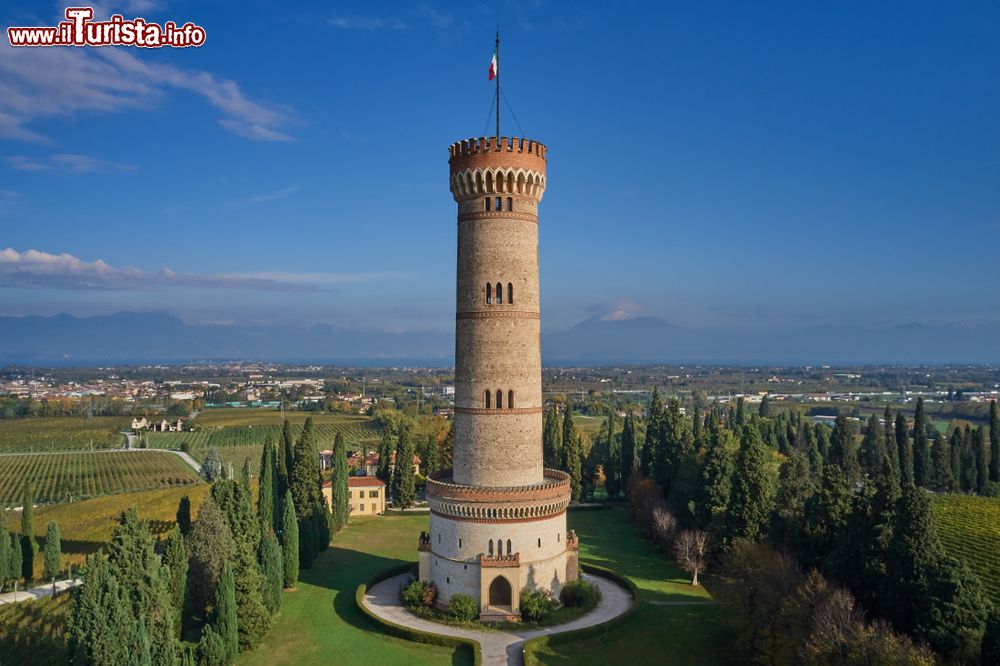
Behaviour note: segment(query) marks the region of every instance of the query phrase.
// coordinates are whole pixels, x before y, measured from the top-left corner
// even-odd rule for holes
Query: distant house
[[[383,481],[372,476],[352,476],[348,478],[350,511],[352,516],[361,515],[372,516],[384,513],[386,498],[386,485]],[[332,482],[328,481],[323,483],[323,492],[327,501],[332,503]]]
[[[183,419],[178,419],[173,422],[163,419],[160,421],[149,421],[145,417],[141,418],[133,418],[132,423],[132,430],[151,430],[157,432],[183,432]]]
[[[131,425],[131,430],[137,430],[148,429],[149,425],[145,417],[140,418],[133,418]]]
[[[333,450],[323,450],[319,452],[319,461],[321,470],[326,470],[332,468],[333,462]]]
[[[372,451],[366,452],[356,451],[349,455],[348,460],[349,469],[351,473],[360,476],[367,476],[371,477],[376,475],[378,469],[380,457],[379,453]],[[420,474],[421,459],[418,455],[414,455],[412,463],[415,474]],[[390,472],[395,472],[395,463],[396,453],[393,451],[390,458]]]

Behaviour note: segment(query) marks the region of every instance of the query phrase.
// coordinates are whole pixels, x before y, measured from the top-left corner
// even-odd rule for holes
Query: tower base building
[[[450,146],[450,189],[458,205],[458,237],[455,405],[453,469],[440,472],[427,479],[427,497],[430,508],[430,531],[421,534],[419,545],[419,577],[438,586],[438,604],[445,607],[456,593],[469,595],[479,603],[481,619],[519,618],[520,591],[548,591],[556,598],[564,584],[578,577],[578,541],[565,525],[571,494],[568,474],[543,467],[538,250],[538,206],[546,186],[546,148],[541,143],[519,138],[495,137],[464,140]]]

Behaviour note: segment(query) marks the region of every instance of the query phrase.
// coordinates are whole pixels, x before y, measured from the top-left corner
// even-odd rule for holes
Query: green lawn
[[[569,526],[577,531],[581,544],[580,559],[609,568],[632,579],[639,589],[642,605],[613,634],[588,639],[561,642],[557,640],[541,648],[536,654],[540,663],[607,666],[611,664],[724,664],[739,661],[726,650],[730,642],[724,623],[724,611],[720,605],[697,603],[711,600],[711,576],[703,576],[709,587],[692,587],[687,576],[676,567],[673,562],[641,535],[623,505],[608,511],[583,511],[569,513]]]
[[[311,570],[301,572],[297,590],[285,592],[282,599],[282,609],[262,647],[254,652],[240,655],[235,663],[274,666],[282,664],[326,663],[359,664],[363,666],[426,664],[471,664],[471,656],[451,648],[420,644],[388,636],[380,632],[355,606],[354,596],[357,586],[382,571],[407,561],[415,561],[417,538],[421,530],[426,530],[428,518],[424,516],[388,516],[353,519],[350,525],[335,536],[334,543],[328,551],[320,555]]]

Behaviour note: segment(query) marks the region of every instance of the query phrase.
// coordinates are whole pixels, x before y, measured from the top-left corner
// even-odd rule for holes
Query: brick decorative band
[[[430,513],[444,519],[460,522],[465,522],[491,524],[524,523],[529,522],[535,522],[543,520],[547,520],[565,513],[567,509],[563,508],[562,510],[545,515],[517,518],[483,518],[464,516],[458,516],[443,512],[438,511],[431,509]]]
[[[498,416],[507,415],[541,414],[543,411],[543,407],[513,408],[503,408],[497,409],[477,408],[455,407],[453,411],[457,414],[494,415]]]
[[[456,319],[460,320],[469,319],[483,319],[506,318],[540,319],[540,313],[536,312],[511,310],[492,310],[488,311],[460,312],[456,313]]]
[[[462,213],[458,215],[458,223],[481,220],[494,220],[499,219],[524,221],[538,224],[538,216],[535,214],[519,212],[505,211],[498,212],[476,211],[477,212]]]

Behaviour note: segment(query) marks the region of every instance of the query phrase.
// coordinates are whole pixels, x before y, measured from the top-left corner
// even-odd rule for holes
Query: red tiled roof
[[[376,477],[362,476],[348,476],[349,487],[354,487],[358,486],[365,487],[379,487],[387,485],[384,482]]]

